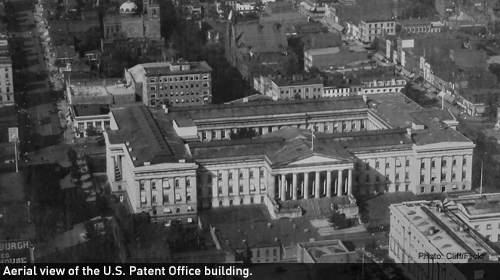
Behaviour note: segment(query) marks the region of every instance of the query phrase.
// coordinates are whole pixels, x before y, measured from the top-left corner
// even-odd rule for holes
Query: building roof
[[[369,104],[372,100],[374,102],[371,104],[372,109],[376,114],[380,116],[390,124],[394,128],[406,128],[411,127],[412,123],[412,119],[408,113],[411,112],[420,110],[424,109],[422,107],[405,96],[404,94],[398,92],[395,93],[371,94],[367,96]]]
[[[153,164],[172,162],[179,162],[179,160],[192,161],[191,155],[169,121],[161,120],[155,120],[146,106],[126,106],[118,108],[113,108],[111,112],[115,119],[119,129],[107,131],[110,144],[116,144],[129,143],[129,148],[133,148],[129,155],[136,158],[133,162],[135,166],[142,166],[146,162]]]
[[[162,76],[172,75],[179,74],[187,74],[208,73],[212,71],[212,69],[204,60],[199,62],[186,62],[181,64],[168,62],[159,62],[151,63],[139,64],[127,70],[134,78],[135,81],[145,83],[145,77]],[[185,64],[189,65],[189,70],[173,70],[171,66],[177,65],[181,65]]]
[[[355,5],[351,6],[347,6],[343,8],[344,12],[343,18],[340,20],[345,21],[350,21],[357,22],[361,21],[368,22],[384,21],[393,20],[392,10],[393,0],[357,0]]]
[[[500,215],[500,194],[499,193],[495,194],[488,194],[481,196],[477,195],[473,196],[467,196],[455,198],[452,200],[457,204],[462,204],[468,215],[469,216],[489,214],[495,214]]]
[[[308,100],[283,100],[271,102],[259,103],[232,104],[224,105],[213,105],[186,107],[179,107],[169,108],[168,115],[162,110],[152,108],[153,114],[160,118],[165,118],[170,120],[175,119],[189,118],[196,122],[208,119],[229,119],[250,117],[275,115],[294,114],[305,114],[314,112],[316,113],[324,111],[339,110],[353,111],[354,110],[365,110],[367,107],[361,95],[360,96],[340,97],[334,99],[330,98],[319,98]]]
[[[304,248],[307,253],[313,259],[315,263],[335,263],[335,257],[340,254],[344,254],[349,253],[349,251],[340,240],[327,240],[325,241],[317,241],[313,242],[299,243],[298,247]],[[350,251],[355,252],[356,251]]]
[[[313,55],[325,55],[336,54],[344,52],[366,52],[368,51],[364,48],[356,45],[357,46],[347,46],[335,47],[319,49],[312,49],[305,51],[306,54]]]
[[[74,112],[76,117],[89,116],[102,115],[106,115],[108,114],[110,110],[110,106],[108,105],[94,104],[89,104],[87,105],[76,105],[72,106]]]
[[[61,45],[63,46],[56,46],[55,49],[56,59],[63,58],[71,58],[76,56],[75,47],[73,46]]]
[[[323,81],[322,79],[314,78],[301,78],[297,80],[294,81],[293,79],[289,78],[290,79],[282,78],[271,78],[271,81],[277,85],[278,86],[289,86],[310,85],[323,85]]]
[[[311,134],[310,130],[286,127],[253,139],[222,141],[191,143],[190,148],[193,157],[198,160],[221,158],[246,157],[267,158],[273,166],[278,167],[294,161],[298,161],[310,157],[317,156],[331,158],[332,162],[336,162],[340,164],[353,162],[354,159],[352,153],[361,149],[366,150],[384,147],[390,149],[395,147],[399,149],[403,148],[405,149],[410,148],[413,143],[407,134],[405,129],[396,129],[369,131],[362,131],[342,133],[323,133],[319,132],[315,133],[314,150],[311,150]]]
[[[236,46],[249,48],[266,49],[277,51],[282,51],[288,47],[288,43],[286,33],[286,28],[283,27],[281,23],[275,23],[271,22],[261,23],[254,21],[247,21],[241,22],[233,26]]]
[[[217,228],[216,235],[222,247],[228,250],[235,250],[251,248],[259,248],[279,246],[289,247],[298,243],[307,242],[313,240],[323,240],[317,231],[312,225],[306,217],[300,217],[302,218],[272,220],[268,222],[245,222],[226,224],[222,227]]]
[[[473,142],[459,132],[444,124],[443,121],[456,120],[448,110],[442,110],[432,109],[430,110],[423,110],[411,113],[410,116],[413,120],[425,126],[425,130],[416,130],[412,131],[412,137],[416,145],[424,145],[451,142],[464,142],[471,143]]]

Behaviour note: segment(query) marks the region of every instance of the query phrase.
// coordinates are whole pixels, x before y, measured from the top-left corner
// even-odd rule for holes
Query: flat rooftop
[[[161,109],[151,108],[153,115],[158,118],[171,120],[176,119],[192,119],[194,122],[215,119],[254,118],[260,116],[273,116],[289,114],[310,114],[331,111],[349,111],[358,110],[362,111],[368,108],[362,96],[351,96],[349,97],[327,98],[320,98],[304,100],[284,100],[269,102],[258,102],[231,104],[217,105],[198,106],[179,108],[170,108],[168,113]]]
[[[108,105],[94,104],[89,104],[87,105],[73,105],[72,107],[76,117],[92,116],[101,115],[107,115],[110,111],[110,106]]]
[[[372,111],[383,118],[387,122],[394,128],[407,128],[412,126],[412,120],[408,113],[424,109],[421,106],[414,102],[403,94],[399,92],[394,93],[372,94],[367,95],[368,101]]]
[[[289,86],[308,85],[323,85],[323,81],[321,79],[313,78],[303,78],[295,80],[295,81],[291,78],[280,78],[276,79],[271,79],[276,85],[281,86]]]
[[[452,200],[457,204],[462,204],[469,215],[474,216],[472,215],[496,214],[500,215],[500,192],[495,194],[488,194],[480,196],[479,195],[459,197]]]
[[[174,75],[191,74],[212,72],[212,68],[204,61],[198,62],[174,63],[167,62],[155,63],[141,64],[145,71],[147,76],[153,76]],[[176,65],[189,65],[190,70],[171,70],[171,65],[175,66]]]
[[[455,119],[453,115],[447,110],[429,109],[431,110],[421,110],[409,114],[413,121],[425,125],[425,130],[416,130],[412,131],[412,138],[417,145],[424,145],[448,142],[463,142],[472,143],[472,141],[459,132],[444,124],[443,121],[454,121]]]
[[[133,162],[135,166],[142,166],[147,162],[150,164],[157,164],[171,162],[178,162],[182,159],[188,162],[192,161],[192,157],[184,145],[183,141],[177,134],[172,126],[171,122],[163,120],[155,120],[146,106],[141,105],[139,106],[126,106],[113,108],[111,112],[117,124],[119,129],[107,131],[110,144],[123,144],[128,142],[132,151],[129,152],[131,156],[137,158]]]
[[[305,249],[310,256],[317,263],[321,263],[332,262],[328,261],[329,257],[339,254],[349,253],[349,251],[340,240],[329,240],[325,241],[321,241],[302,243],[298,245]]]
[[[414,202],[407,202],[407,204],[394,204],[390,206],[404,216],[414,227],[422,233],[429,242],[443,254],[452,253],[488,253],[489,249],[483,246],[481,241],[472,235],[467,231],[461,231],[457,229],[463,224],[460,224],[446,212],[440,212],[434,207],[430,207],[430,203]],[[430,229],[434,229],[434,233],[430,233]]]
[[[299,217],[301,218],[272,220],[267,222],[241,222],[225,224],[221,227],[217,228],[216,235],[222,247],[228,249],[240,249],[265,247],[280,246],[282,245],[288,247],[297,243],[308,242],[312,240],[323,240],[314,226],[310,223],[308,219],[304,217]]]
[[[117,82],[112,80],[94,80],[90,81],[72,81],[72,84],[70,86],[72,93],[76,96],[99,96],[116,95],[120,95],[135,94],[135,89],[133,85],[128,86],[121,81]]]

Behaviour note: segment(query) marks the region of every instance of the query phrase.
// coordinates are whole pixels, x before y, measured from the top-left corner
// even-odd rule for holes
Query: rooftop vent
[[[150,162],[144,162],[144,166],[149,166],[150,164]]]
[[[130,144],[130,142],[126,142],[126,146],[129,146]]]
[[[246,239],[243,239],[242,242],[244,244],[246,244]]]
[[[278,242],[279,240],[280,239],[276,237],[275,240],[275,242]]]
[[[185,159],[179,159],[179,163],[185,163]]]
[[[272,226],[271,222],[270,224],[269,222],[267,225],[268,228],[271,228]]]
[[[133,161],[136,161],[137,159],[137,157],[133,157]]]
[[[484,277],[484,271],[482,270],[477,270],[475,271],[474,272],[474,279],[483,279]]]
[[[407,215],[413,215],[417,213],[415,211],[411,211],[407,213],[409,214]]]
[[[304,233],[310,232],[308,231],[310,230],[306,228],[305,230],[304,228]]]
[[[132,148],[128,148],[128,151],[131,152],[134,150]]]

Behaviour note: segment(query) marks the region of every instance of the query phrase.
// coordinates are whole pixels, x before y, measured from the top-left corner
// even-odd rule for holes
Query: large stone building
[[[128,0],[119,7],[118,14],[109,14],[104,17],[103,21],[104,33],[104,37],[101,41],[101,51],[106,52],[117,50],[129,51],[140,55],[150,51],[143,46],[145,41],[139,41],[137,40],[147,38],[151,40],[146,43],[153,41],[158,41],[157,44],[161,44],[160,23],[160,9],[159,0],[138,0],[143,2],[142,6],[143,10],[139,12],[137,4]]]
[[[380,115],[369,109],[361,96],[341,98],[270,102],[182,108],[149,109],[145,106],[117,107],[111,110],[111,130],[105,133],[107,152],[107,172],[113,191],[127,196],[134,212],[148,211],[155,217],[168,220],[177,219],[192,221],[197,209],[232,205],[263,204],[269,205],[273,201],[302,200],[337,196],[386,192],[410,191],[416,194],[470,190],[473,143],[454,129],[456,121],[448,111],[422,109],[412,113],[393,114],[392,118],[402,119],[403,128],[384,120],[388,113]],[[229,138],[229,132],[241,127],[254,128],[261,137],[245,140],[213,141]],[[310,125],[320,130],[311,135]]]
[[[485,269],[489,266],[459,265],[474,262],[485,262],[498,261],[498,254],[492,246],[485,241],[477,231],[469,227],[454,210],[447,209],[446,203],[429,201],[414,201],[390,205],[389,256],[399,263],[405,274],[411,279],[484,279]],[[472,277],[470,272],[482,266],[481,272]],[[498,266],[497,262],[490,265]],[[489,279],[493,279],[491,273]]]
[[[137,94],[142,98],[142,104],[153,107],[163,105],[177,107],[201,105],[209,104],[211,101],[211,69],[206,62],[168,62],[139,64],[130,69],[125,70],[125,78],[127,82],[127,87],[133,85],[136,89]]]
[[[144,0],[143,5],[143,10],[139,12],[137,5],[129,0],[120,6],[118,15],[106,15],[104,18],[104,39],[112,39],[113,34],[121,32],[125,34],[128,38],[160,37],[160,9],[158,0]]]

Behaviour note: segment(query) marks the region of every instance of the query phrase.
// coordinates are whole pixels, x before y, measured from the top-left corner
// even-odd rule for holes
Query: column
[[[310,173],[306,172],[304,174],[304,196],[303,194],[304,199],[308,199],[309,197],[309,174]]]
[[[315,181],[315,198],[320,198],[320,172],[316,171],[315,174],[316,172]]]
[[[352,194],[352,169],[348,169],[348,179],[347,194],[350,195]]]
[[[268,187],[268,193],[271,200],[275,200],[276,196],[275,194],[276,192],[275,186],[276,180],[276,176],[271,174],[269,174]]]
[[[337,195],[339,196],[343,195],[343,176],[342,171],[344,170],[338,170],[338,180]]]
[[[332,175],[330,170],[328,170],[327,173],[326,191],[326,195],[329,199],[332,195],[331,186],[331,175]]]
[[[146,206],[151,206],[151,180],[145,180],[145,184],[146,200]]]
[[[292,194],[292,198],[293,200],[297,200],[297,174],[295,173],[293,173],[293,177]]]
[[[286,174],[282,174],[279,176],[281,176],[280,193],[280,198],[282,201],[286,201],[287,197],[286,196]]]
[[[114,156],[111,156],[111,160],[112,159],[110,162],[112,163],[111,167],[108,163],[108,170],[109,170],[108,174],[110,177],[110,181],[112,182],[116,182],[116,166],[116,161]]]
[[[212,195],[214,198],[218,198],[219,194],[218,185],[218,181],[217,175],[213,176],[212,177],[212,183],[211,181],[212,189]],[[205,175],[210,176],[212,176],[208,173]],[[208,182],[208,180],[206,179],[203,181]],[[174,187],[175,189],[175,186]]]

